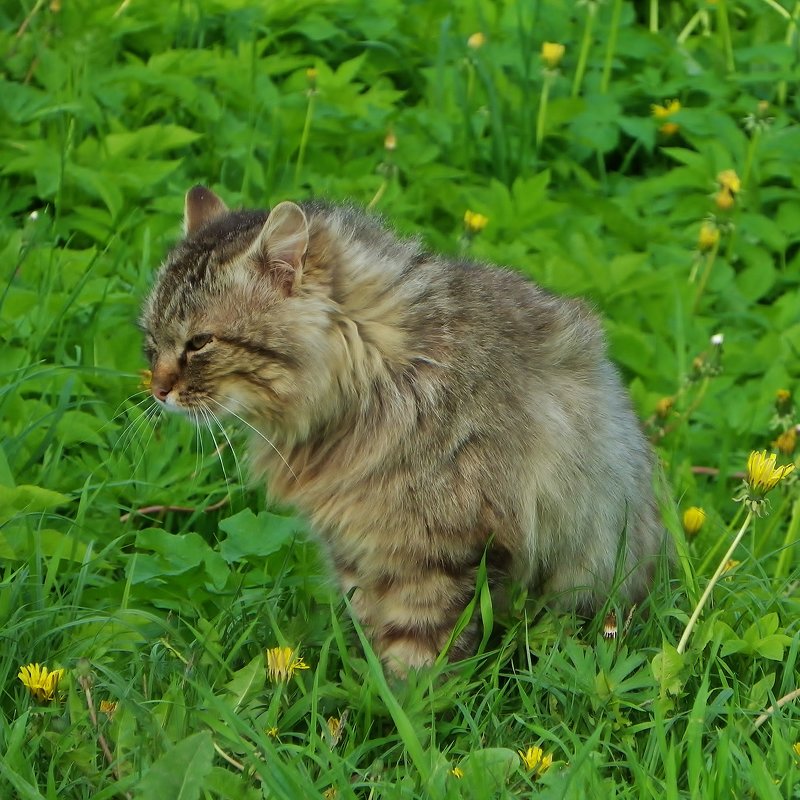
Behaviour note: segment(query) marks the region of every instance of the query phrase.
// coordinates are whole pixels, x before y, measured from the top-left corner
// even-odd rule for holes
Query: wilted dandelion
[[[482,214],[468,210],[464,213],[464,222],[465,228],[468,234],[474,234],[478,233],[484,229],[488,223],[488,217]]]
[[[616,613],[611,612],[605,616],[603,627],[603,637],[606,639],[616,639],[618,634],[618,623]]]
[[[544,42],[541,49],[541,57],[547,68],[552,69],[558,66],[565,53],[565,47],[562,43]]]
[[[277,647],[267,650],[268,677],[273,683],[284,682],[293,676],[296,671],[300,670],[304,670],[309,668],[292,647]]]
[[[683,526],[685,533],[689,536],[696,535],[702,528],[705,522],[706,516],[705,511],[699,507],[689,507],[684,513],[682,519]]]
[[[660,399],[656,404],[655,410],[657,417],[666,418],[673,408],[675,403],[675,398],[671,396]]]
[[[56,695],[58,685],[64,673],[64,669],[57,669],[50,671],[46,667],[35,662],[26,666],[21,666],[18,675],[19,679],[37,700],[51,701]]]
[[[109,717],[111,717],[115,714],[118,705],[116,701],[112,701],[105,699],[100,701],[99,708],[100,712],[105,714]]]
[[[541,747],[534,746],[528,747],[526,751],[519,750],[518,753],[526,769],[530,772],[540,775],[544,773],[551,765],[553,760],[552,754],[545,755]]]
[[[785,455],[791,455],[794,451],[796,447],[797,437],[797,425],[786,430],[772,441],[771,446]]]
[[[486,42],[486,36],[481,32],[474,32],[467,40],[467,45],[472,49],[476,50],[482,47]]]
[[[327,720],[327,729],[328,727],[329,740],[331,747],[335,747],[341,739],[345,730],[345,723],[347,716],[347,710],[339,717],[330,716]]]

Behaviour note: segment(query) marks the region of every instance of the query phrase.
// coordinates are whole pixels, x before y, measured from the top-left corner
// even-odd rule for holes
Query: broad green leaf
[[[172,747],[153,764],[136,787],[136,797],[142,800],[153,800],[153,798],[169,798],[169,800],[196,800],[200,797],[205,778],[212,768],[213,746],[211,734],[206,731],[190,736]]]

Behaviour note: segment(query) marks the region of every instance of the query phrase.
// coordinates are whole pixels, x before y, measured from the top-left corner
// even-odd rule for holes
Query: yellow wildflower
[[[526,769],[538,775],[542,774],[551,766],[553,758],[552,754],[544,755],[544,751],[539,747],[533,746],[524,751],[519,750],[518,753]]]
[[[309,668],[291,647],[277,647],[267,650],[268,675],[271,682],[284,682],[293,676],[296,671],[300,670],[304,670]]]
[[[680,126],[669,118],[681,110],[681,103],[676,99],[665,101],[665,105],[651,104],[651,110],[652,116],[658,121],[662,122],[658,131],[667,136],[671,136],[678,132]]]
[[[482,47],[486,42],[486,36],[481,32],[477,32],[468,37],[467,44],[471,49],[478,49]]]
[[[464,215],[464,223],[466,228],[469,233],[477,233],[481,231],[485,228],[489,221],[487,217],[479,213],[467,210]]]
[[[464,774],[463,770],[459,767],[455,767],[450,770],[450,774],[454,776],[455,778],[459,779],[463,778]]]
[[[116,711],[117,707],[117,702],[104,699],[100,701],[99,709],[101,713],[103,713],[110,717],[112,717]]]
[[[728,169],[721,172],[717,175],[717,180],[723,190],[726,190],[732,194],[738,194],[741,190],[741,180],[735,171],[731,169]]]
[[[314,67],[306,69],[306,76],[309,82],[314,83],[318,76],[318,70]]]
[[[782,433],[771,443],[773,448],[774,448],[785,455],[791,455],[795,450],[797,438],[797,427],[791,427]]]
[[[267,728],[265,732],[271,738],[278,738],[279,730],[277,726],[272,726]]]
[[[735,202],[734,194],[729,190],[723,187],[715,194],[714,198],[716,206],[721,210],[726,211],[731,209]]]
[[[777,405],[787,405],[791,398],[791,392],[786,389],[779,389],[776,393],[775,397]]]
[[[670,412],[674,408],[675,398],[670,396],[670,397],[661,398],[656,404],[655,410],[658,417],[665,418]]]
[[[334,787],[330,787],[323,792],[323,796],[324,800],[335,800],[336,797],[338,797],[338,790]]]
[[[565,50],[565,46],[559,43],[543,42],[541,50],[541,58],[549,69],[556,68],[564,56]]]
[[[56,669],[51,671],[36,662],[20,668],[18,677],[36,699],[50,701],[55,697],[59,682],[64,673],[64,669]]]
[[[390,129],[387,133],[384,140],[384,146],[387,151],[395,151],[397,144],[397,139],[394,131]]]
[[[718,244],[720,237],[720,232],[716,225],[710,222],[704,221],[701,226],[698,238],[698,246],[700,250],[704,252],[712,249]]]
[[[699,507],[690,507],[684,512],[682,520],[684,529],[687,535],[692,536],[698,533],[702,528],[705,522],[706,516],[705,511]]]
[[[794,470],[795,465],[791,463],[780,467],[776,467],[776,454],[767,455],[766,451],[757,452],[753,451],[748,458],[747,471],[747,483],[753,491],[762,496],[773,489],[777,484]]]

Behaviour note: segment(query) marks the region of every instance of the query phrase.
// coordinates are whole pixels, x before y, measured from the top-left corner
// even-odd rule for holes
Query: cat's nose
[[[162,402],[166,401],[167,397],[174,387],[176,382],[176,377],[174,373],[168,372],[163,372],[156,370],[153,374],[151,382],[151,392],[155,398]]]

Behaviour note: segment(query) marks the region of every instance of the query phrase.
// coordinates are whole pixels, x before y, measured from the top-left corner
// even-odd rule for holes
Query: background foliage
[[[791,0],[652,0],[648,3],[538,0],[288,2],[106,0],[0,1],[0,335],[3,383],[0,393],[0,797],[28,798],[178,797],[183,798],[338,797],[800,797],[797,706],[789,701],[755,730],[756,716],[798,686],[798,570],[794,551],[800,520],[796,483],[772,500],[772,514],[752,527],[682,660],[673,651],[690,609],[729,541],[740,512],[730,499],[750,449],[765,447],[796,423],[791,401],[775,421],[775,391],[794,388],[800,371],[800,231],[797,15]],[[222,430],[198,433],[170,419],[153,420],[137,372],[144,366],[134,321],[156,264],[179,234],[184,191],[203,180],[232,204],[263,206],[317,194],[374,206],[404,233],[420,235],[435,249],[513,265],[552,290],[589,297],[605,318],[611,348],[659,452],[679,506],[702,505],[708,518],[687,545],[672,513],[667,517],[686,559],[672,586],[659,585],[648,612],[615,640],[602,639],[602,617],[581,628],[574,619],[540,615],[536,599],[520,599],[495,626],[484,653],[448,672],[438,668],[389,685],[371,656],[291,509],[264,508],[263,492],[246,490]],[[35,701],[15,676],[30,661],[67,670],[53,702]],[[310,667],[282,686],[266,682],[265,649],[297,646]],[[539,745],[554,761],[541,775],[524,767],[515,751]],[[539,54],[545,40],[566,45],[560,65],[545,69]],[[461,221],[467,208],[489,217],[482,233],[467,238]],[[742,185],[721,208],[719,174],[735,170]],[[325,720],[345,717],[338,739]],[[725,334],[722,350],[708,344],[715,333]]]

